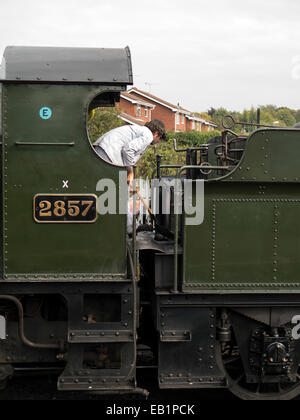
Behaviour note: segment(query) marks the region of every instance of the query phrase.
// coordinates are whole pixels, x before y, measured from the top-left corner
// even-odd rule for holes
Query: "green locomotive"
[[[197,225],[189,225],[186,214],[157,215],[158,225],[151,231],[137,233],[135,225],[131,240],[126,233],[126,214],[99,214],[98,180],[111,179],[116,187],[117,202],[122,201],[121,175],[126,176],[126,169],[103,162],[94,151],[88,136],[87,123],[89,112],[98,107],[114,106],[127,86],[132,84],[132,69],[129,49],[108,49],[9,47],[5,51],[0,74],[2,159],[2,185],[1,206],[2,222],[0,300],[0,382],[3,387],[11,376],[32,370],[58,374],[58,390],[112,393],[147,393],[137,381],[136,369],[151,367],[161,389],[227,388],[242,399],[291,399],[300,394],[299,372],[300,345],[294,334],[292,319],[300,313],[299,240],[298,214],[300,176],[297,159],[300,130],[261,128],[247,138],[236,135],[231,129],[226,129],[221,138],[199,148],[184,150],[187,164],[178,169],[176,178],[181,183],[188,178],[195,188],[199,181],[205,184],[204,221]],[[167,206],[173,209],[176,192],[163,196]],[[163,171],[167,166],[157,160],[157,178],[164,179]],[[191,189],[193,200],[196,188]]]

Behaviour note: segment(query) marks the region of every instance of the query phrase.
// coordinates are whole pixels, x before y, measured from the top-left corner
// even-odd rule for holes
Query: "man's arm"
[[[150,131],[151,136],[141,136],[134,139],[124,146],[123,147],[121,151],[122,158],[123,160],[124,166],[128,167],[129,166],[134,166],[140,158],[145,152],[153,140],[153,137]]]

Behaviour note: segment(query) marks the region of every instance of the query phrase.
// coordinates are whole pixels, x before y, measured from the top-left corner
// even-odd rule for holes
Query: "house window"
[[[176,125],[179,125],[180,123],[180,117],[179,113],[176,113]]]
[[[195,120],[193,120],[192,123],[192,130],[195,130]]]
[[[181,117],[181,123],[184,124],[184,114],[182,114]]]
[[[142,114],[141,105],[137,105],[137,109],[136,114],[137,116],[141,116]]]
[[[148,118],[148,109],[149,108],[145,107],[145,117]]]

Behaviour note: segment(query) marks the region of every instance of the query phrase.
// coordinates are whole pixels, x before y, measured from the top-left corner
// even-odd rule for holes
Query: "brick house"
[[[151,121],[152,117],[152,113],[155,108],[155,105],[142,99],[135,95],[127,92],[121,93],[120,102],[118,106],[121,112],[120,117],[125,123],[129,124],[133,123],[143,125],[147,122]]]
[[[196,116],[191,112],[177,105],[172,104],[147,92],[138,89],[134,87],[127,92],[121,94],[120,109],[126,113],[142,122],[142,124],[153,119],[159,119],[164,122],[167,131],[185,132],[193,130],[198,131],[211,131],[218,127],[214,124]],[[149,111],[145,111],[147,107]]]
[[[217,129],[217,125],[213,123],[209,122],[202,118],[198,117],[191,113],[191,115],[187,116],[187,131],[189,131],[193,130],[203,132],[212,131],[216,129]]]

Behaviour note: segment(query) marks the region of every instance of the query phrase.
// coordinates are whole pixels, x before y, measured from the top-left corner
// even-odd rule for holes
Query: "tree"
[[[107,132],[113,129],[124,125],[124,123],[119,117],[120,111],[115,108],[97,108],[93,114],[93,111],[89,117],[88,126],[88,130],[91,142],[93,143],[101,136]]]
[[[295,115],[296,122],[300,122],[300,110],[296,110]]]
[[[278,119],[283,121],[287,127],[293,127],[296,122],[296,118],[292,115],[291,110],[287,108],[279,108],[277,112]]]

